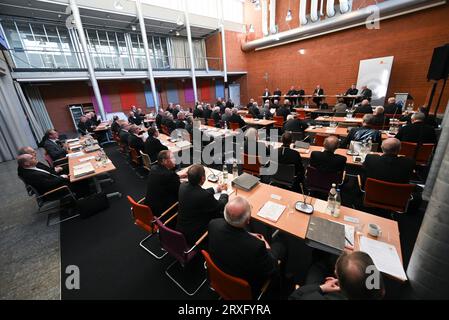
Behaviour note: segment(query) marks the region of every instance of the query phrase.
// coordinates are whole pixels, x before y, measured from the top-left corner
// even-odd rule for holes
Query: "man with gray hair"
[[[389,122],[389,119],[385,116],[384,107],[380,106],[378,106],[374,109],[373,118],[373,125],[378,126],[388,126]]]
[[[247,281],[250,285],[253,293],[253,297],[257,297],[263,284],[269,279],[279,274],[278,260],[282,258],[285,254],[285,247],[278,241],[274,242],[271,246],[262,235],[249,232],[245,229],[250,222],[251,212],[251,207],[247,200],[242,197],[235,197],[225,206],[224,213],[224,218],[215,219],[210,221],[208,229],[209,247],[209,254],[216,265],[223,271],[233,276],[241,278]]]
[[[365,159],[363,166],[365,180],[369,178],[395,183],[409,183],[411,177],[415,166],[415,160],[405,157],[400,157],[398,156],[401,146],[401,144],[399,140],[395,138],[389,138],[383,141],[382,146],[383,153],[381,156],[373,154],[368,154]]]
[[[371,105],[369,101],[370,100],[364,99],[359,106],[355,108],[354,114],[360,113],[367,114],[372,114],[373,112]]]
[[[62,175],[64,169],[60,166],[56,166],[52,168],[43,163],[38,161],[36,165],[36,168],[40,169],[45,170],[51,173],[51,174],[58,175],[58,174],[65,178],[67,178],[67,176]],[[32,147],[28,146],[27,147],[23,147],[18,150],[18,156],[25,155],[23,154],[28,154],[37,159],[37,153]],[[19,164],[18,169],[18,176],[21,177],[23,173],[23,169]]]
[[[421,143],[432,143],[436,144],[437,140],[435,131],[433,127],[425,123],[425,114],[420,112],[416,112],[411,117],[411,124],[401,127],[396,135],[396,138],[402,141],[408,142]]]
[[[363,120],[362,127],[352,128],[349,132],[346,138],[342,140],[341,145],[342,148],[348,148],[352,140],[353,141],[366,142],[370,140],[373,143],[381,144],[381,132],[378,130],[372,129],[374,115],[370,114],[364,114]]]
[[[234,123],[238,123],[240,128],[244,127],[246,124],[245,122],[238,113],[238,109],[237,108],[233,108],[232,111],[232,115],[230,116],[228,121]]]
[[[230,118],[232,115],[232,109],[230,108],[226,108],[224,113],[221,118],[223,122],[228,122]]]

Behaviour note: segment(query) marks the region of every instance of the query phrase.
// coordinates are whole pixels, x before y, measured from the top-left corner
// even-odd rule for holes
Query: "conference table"
[[[325,116],[320,116],[316,118],[315,121],[328,122],[333,122],[349,124],[355,123],[354,124],[360,125],[363,123],[363,119],[361,118],[351,118],[343,117]]]
[[[264,183],[260,183],[248,192],[237,188],[229,189],[230,197],[240,196],[246,198],[251,205],[251,218],[298,238],[305,239],[310,217],[314,216],[351,226],[353,226],[355,231],[353,247],[347,246],[345,250],[349,252],[360,250],[360,237],[362,236],[387,243],[395,247],[397,251],[401,263],[403,263],[398,222],[393,220],[387,219],[358,210],[341,205],[339,217],[334,217],[325,211],[327,202],[313,197],[306,196],[307,203],[311,203],[314,208],[313,214],[309,215],[295,210],[295,203],[298,201],[304,201],[304,195]],[[286,208],[276,222],[262,217],[257,214],[267,201],[271,201],[286,206]],[[378,237],[372,237],[368,232],[368,225],[371,223],[377,224],[381,228],[382,232]],[[209,168],[205,168],[207,177],[211,172],[222,177],[222,172]],[[217,183],[211,182],[206,179],[204,188],[214,187]],[[227,181],[229,187],[234,177],[230,172]],[[179,172],[187,172],[188,167]],[[394,278],[399,281],[405,281],[400,279]]]
[[[247,125],[254,126],[266,127],[272,125],[276,122],[273,120],[260,119],[252,118],[243,118],[243,119]]]
[[[112,141],[109,137],[109,132],[111,127],[110,125],[110,121],[106,121],[108,122],[102,122],[92,131],[96,133],[104,132],[104,133],[106,137],[106,141],[104,141],[100,143],[101,145],[109,143],[113,143],[116,141]]]
[[[333,128],[329,127],[313,126],[309,126],[305,131],[305,132],[323,135],[333,135],[342,137],[346,137],[348,134],[348,128],[346,127],[339,127]],[[394,135],[390,135],[387,131],[381,131],[382,133],[382,140],[384,140],[390,137],[394,137]]]

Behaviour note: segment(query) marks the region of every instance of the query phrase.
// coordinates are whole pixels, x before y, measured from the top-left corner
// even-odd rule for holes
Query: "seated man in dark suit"
[[[390,97],[387,101],[388,101],[384,108],[384,113],[387,114],[401,114],[402,112],[402,106],[396,103],[396,99],[394,97]]]
[[[351,141],[358,141],[362,142],[371,140],[372,143],[380,144],[382,136],[380,131],[371,128],[372,123],[373,119],[373,115],[369,114],[364,114],[363,120],[362,127],[352,128],[348,133],[347,137],[342,140],[341,145],[342,148],[349,148]]]
[[[250,114],[255,118],[257,119],[262,118],[257,102],[254,102],[252,107],[250,107],[248,111],[249,111],[249,115]]]
[[[225,206],[224,218],[215,219],[210,222],[208,227],[209,253],[215,264],[223,271],[233,276],[241,278],[245,280],[250,284],[253,295],[256,298],[267,279],[272,279],[279,275],[279,271],[278,260],[282,259],[285,255],[285,247],[278,241],[273,242],[271,247],[262,235],[249,232],[245,229],[250,222],[251,214],[251,209],[247,200],[242,197],[235,197]]]
[[[203,118],[204,116],[203,106],[202,105],[198,105],[193,112],[193,117],[196,118]]]
[[[227,188],[226,184],[220,184],[213,188],[203,189],[202,186],[206,180],[205,170],[202,165],[195,164],[190,167],[187,172],[188,182],[180,185],[179,192],[179,203],[176,229],[183,233],[188,243],[192,245],[196,242],[207,229],[208,224],[211,219],[217,218],[222,216],[224,207],[228,200]],[[214,193],[221,193],[219,200],[215,200]]]
[[[162,144],[160,140],[158,138],[159,132],[152,127],[148,129],[147,134],[148,132],[148,137],[145,142],[144,144],[144,148],[145,152],[150,158],[151,162],[152,162],[156,161],[159,153],[163,150],[168,150],[168,148]]]
[[[128,140],[129,134],[130,136],[129,130],[131,126],[132,125],[126,124],[122,124],[119,133],[120,140],[124,145],[128,145]]]
[[[362,86],[359,94],[360,96],[361,97],[356,100],[360,101],[367,99],[365,100],[371,101],[372,94],[372,90],[370,89],[365,85],[363,86]]]
[[[113,121],[111,125],[111,131],[116,134],[118,134],[120,130],[119,117],[115,115],[113,118]]]
[[[412,159],[398,156],[401,145],[399,140],[395,138],[389,138],[383,141],[382,146],[383,153],[381,156],[373,154],[369,154],[367,155],[363,164],[364,174],[364,181],[369,178],[395,183],[401,183],[405,184],[409,183],[411,177],[415,166],[415,161]]]
[[[77,129],[78,133],[79,133],[83,136],[89,134],[88,122],[86,121],[88,120],[86,116],[81,116],[80,119],[79,124],[78,122]]]
[[[174,130],[176,129],[176,123],[175,125],[173,114],[169,113],[171,112],[166,112],[165,116],[162,120],[162,125],[165,125],[168,129],[170,133]]]
[[[321,281],[326,281],[322,284],[316,283],[308,283],[296,290],[289,296],[289,300],[381,300],[385,295],[385,289],[381,273],[377,269],[373,261],[369,255],[360,251],[356,251],[351,253],[343,253],[338,259],[333,270],[326,270],[328,275],[335,272],[336,278],[323,276]],[[375,271],[379,276],[379,288],[368,288],[369,278]],[[368,268],[372,268],[372,272],[367,272]]]
[[[59,135],[57,131],[53,129],[49,129],[46,133],[47,139],[43,142],[43,146],[53,161],[55,161],[66,157],[67,153],[62,144],[59,140]]]
[[[145,114],[143,113],[141,108],[138,108],[136,113],[135,114],[136,120],[137,118],[136,125],[140,125],[144,122],[145,118]]]
[[[253,105],[254,101],[255,102],[253,98],[251,98],[247,105],[247,109],[249,110]]]
[[[346,157],[341,155],[335,154],[335,150],[338,148],[339,142],[338,138],[335,136],[328,136],[324,141],[324,149],[322,152],[318,151],[313,151],[310,156],[310,165],[320,171],[328,173],[332,173],[343,172],[345,169],[346,161],[347,161]]]
[[[301,157],[298,151],[291,149],[290,146],[292,143],[292,136],[290,132],[285,132],[281,138],[282,142],[282,146],[278,150],[278,162],[281,164],[293,164],[295,167],[295,174],[296,178],[294,182],[294,189],[298,191],[300,190],[299,184],[304,181],[304,169]]]
[[[228,122],[237,123],[238,123],[240,128],[244,127],[246,124],[244,120],[242,118],[238,113],[238,109],[237,108],[233,108],[232,110],[232,114],[229,118]]]
[[[431,126],[425,123],[425,114],[420,112],[411,115],[411,124],[401,127],[395,137],[401,141],[419,143],[432,143],[436,144],[437,140],[435,129]]]
[[[176,163],[175,158],[171,152],[167,150],[159,151],[157,158],[158,163],[152,166],[148,175],[146,196],[144,203],[150,207],[154,215],[159,216],[166,210],[176,202],[178,201],[178,197],[180,182],[180,178],[185,178],[185,175],[178,175],[174,170]]]
[[[354,112],[354,114],[360,113],[367,114],[372,114],[373,112],[372,108],[369,101],[366,99],[364,100],[363,100],[359,106],[357,106]]]
[[[212,106],[209,104],[207,104],[205,108],[203,113],[203,117],[207,120],[209,118],[211,118],[212,110]]]
[[[265,103],[261,111],[261,118],[269,120],[270,119],[272,119],[273,115],[271,112],[269,103]]]
[[[130,111],[129,113],[128,120],[129,124],[135,124],[137,125],[138,120],[133,111]]]
[[[217,106],[213,108],[213,112],[211,114],[211,118],[214,120],[215,124],[216,127],[220,127],[221,116],[220,113],[220,107]]]
[[[54,166],[56,167],[52,168],[47,165],[43,163],[38,161],[36,165],[36,168],[45,170],[55,175],[62,175],[64,170],[63,167],[59,166]],[[25,154],[28,154],[37,159],[37,155],[35,150],[31,147],[27,146],[29,147],[23,147],[18,150],[18,156]],[[21,177],[25,168],[18,166],[18,176]]]
[[[305,120],[295,119],[293,115],[291,115],[291,114],[287,116],[287,121],[285,122],[283,127],[284,131],[299,132],[304,132],[308,127],[308,125],[306,121]]]
[[[290,110],[290,102],[287,98],[286,100],[285,98],[284,105],[278,108],[277,107],[276,114],[278,116],[282,116],[284,117],[284,121],[286,120],[288,115],[289,115],[291,111]]]
[[[385,115],[384,108],[381,106],[379,106],[375,108],[373,115],[373,125],[378,126],[388,126],[389,122],[389,117],[388,119]]]
[[[185,129],[186,124],[185,121],[185,113],[183,112],[178,112],[177,116],[177,120],[175,122],[175,128],[178,129]]]
[[[141,129],[137,126],[133,124],[129,130],[128,143],[128,147],[136,149],[138,151],[144,151],[144,144],[143,140],[141,136],[139,136],[139,133]]]
[[[32,154],[22,154],[17,158],[18,164],[21,169],[18,172],[20,177],[26,184],[30,185],[41,195],[62,186],[68,186],[72,191],[76,193],[78,197],[89,195],[89,186],[87,180],[82,180],[77,183],[71,184],[67,175],[56,175],[53,170],[48,167],[44,167],[38,164],[38,160]],[[52,194],[47,197],[47,200],[51,200],[55,197],[57,198],[56,194]]]
[[[164,116],[165,118],[165,113],[163,109],[161,107],[158,111],[158,113],[155,120],[156,125],[159,130],[161,130],[161,126]]]

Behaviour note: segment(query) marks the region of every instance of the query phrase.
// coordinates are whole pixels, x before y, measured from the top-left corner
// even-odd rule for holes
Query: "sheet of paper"
[[[272,221],[276,222],[279,218],[283,212],[285,210],[286,206],[273,202],[269,201],[264,204],[264,205],[259,211],[257,215]]]
[[[360,239],[360,251],[366,252],[372,258],[374,263],[379,270],[380,271],[391,275],[399,279],[404,280],[408,280],[398,254],[395,247],[387,243],[361,236]]]
[[[94,156],[90,156],[85,158],[79,159],[79,162],[85,162],[96,158]]]
[[[271,198],[277,200],[281,200],[281,196],[275,194],[271,194]]]
[[[74,138],[76,139],[67,139],[66,142],[67,143],[79,142],[79,138]]]
[[[354,248],[354,243],[355,227],[350,225],[334,221],[335,222],[344,225],[345,229],[345,247],[352,249]]]
[[[326,213],[330,215],[330,213],[326,211],[327,206],[327,202],[319,199],[316,199],[315,203],[314,204],[314,210],[322,213]]]
[[[71,158],[76,157],[83,156],[85,153],[82,151],[78,152],[76,152],[68,154],[67,153],[67,157]]]
[[[359,224],[359,219],[354,217],[348,216],[345,215],[344,217],[344,221],[345,221],[357,224],[358,222]]]

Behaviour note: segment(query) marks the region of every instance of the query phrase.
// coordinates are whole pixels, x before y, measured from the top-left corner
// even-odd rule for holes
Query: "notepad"
[[[326,209],[327,207],[327,202],[319,199],[316,199],[314,205],[314,210],[318,212],[330,214]]]
[[[68,154],[67,153],[67,157],[72,158],[82,156],[85,154],[83,151],[78,151],[80,152],[76,152]]]
[[[87,175],[95,172],[95,170],[91,163],[89,162],[74,166],[73,169],[74,173],[74,177],[78,178],[79,177]]]
[[[272,221],[276,223],[283,212],[285,210],[286,206],[271,201],[267,201],[262,207],[257,214],[259,216]]]
[[[90,156],[85,158],[79,159],[79,162],[85,162],[96,158],[94,156]]]
[[[178,148],[182,148],[190,146],[192,144],[188,141],[180,141],[175,144]]]
[[[76,139],[67,139],[66,142],[67,143],[79,142],[79,138],[74,138]]]
[[[350,225],[334,221],[335,222],[344,225],[345,229],[345,247],[348,248],[352,248],[354,247],[354,243],[355,227]]]
[[[387,243],[361,236],[360,239],[360,251],[366,252],[372,259],[374,263],[378,270],[385,273],[393,276],[399,279],[406,281],[407,277],[400,259],[396,249],[393,245]]]

